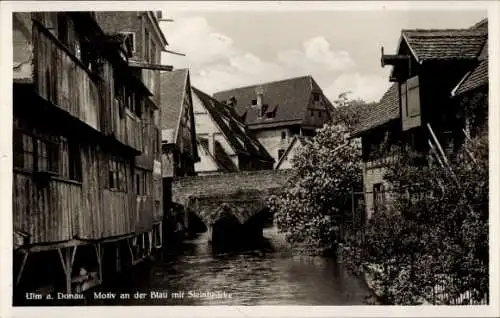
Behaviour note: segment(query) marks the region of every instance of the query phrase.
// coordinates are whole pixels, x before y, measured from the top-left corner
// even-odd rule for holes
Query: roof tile
[[[306,116],[307,108],[310,103],[311,93],[313,90],[321,92],[320,88],[311,76],[299,77],[244,87],[218,92],[214,94],[214,98],[220,101],[227,101],[232,97],[236,97],[236,104],[235,109],[238,116],[245,119],[246,125],[273,124],[290,121],[302,121]],[[256,99],[257,92],[260,88],[263,92],[263,104],[268,106],[270,110],[276,110],[276,115],[272,118],[260,117],[258,113],[257,107],[252,107],[252,101]]]
[[[396,119],[400,117],[399,104],[398,87],[395,82],[386,92],[378,103],[374,104],[364,115],[361,119],[358,125],[351,134],[352,137],[355,137],[364,132],[373,128],[384,124],[392,120]]]
[[[463,59],[473,59],[477,58],[487,37],[487,33],[482,29],[431,29],[427,30],[419,29],[413,30],[401,30],[404,37],[419,61],[428,60]]]
[[[226,138],[236,152],[248,154],[263,161],[273,162],[274,160],[250,131],[246,128],[244,124],[237,119],[238,117],[235,111],[227,105],[221,103],[207,94],[193,87],[192,89],[194,94],[198,97],[219,127]]]
[[[186,69],[173,70],[175,71],[161,73],[161,96],[160,94],[161,102],[161,126],[162,130],[167,129],[171,129],[175,132],[178,128],[177,125],[182,108],[184,93],[186,92],[186,88],[188,75],[188,70]]]

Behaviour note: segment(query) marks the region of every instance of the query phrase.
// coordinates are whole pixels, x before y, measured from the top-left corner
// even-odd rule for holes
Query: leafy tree
[[[346,126],[348,130],[351,130],[358,125],[361,119],[367,114],[369,110],[375,103],[367,103],[361,99],[357,99],[353,100],[348,97],[351,92],[344,92],[339,95],[337,100],[333,101],[334,110],[332,111],[333,113],[332,123]]]
[[[293,170],[294,174],[284,192],[269,199],[269,205],[275,216],[279,230],[285,233],[288,242],[301,247],[310,254],[323,254],[333,252],[338,244],[341,218],[348,217],[345,211],[350,211],[348,197],[350,199],[352,188],[361,184],[362,180],[359,144],[348,139],[348,128],[344,125],[326,125],[321,129],[319,129],[314,137],[306,140],[304,145],[292,159]]]

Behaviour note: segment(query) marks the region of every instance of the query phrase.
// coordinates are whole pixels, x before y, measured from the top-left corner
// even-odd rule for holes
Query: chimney
[[[229,100],[227,104],[232,107],[234,108],[237,104],[237,100],[233,95]]]
[[[255,91],[257,96],[257,107],[261,108],[263,104],[263,94],[264,92],[262,87],[260,86],[258,87],[257,87]]]
[[[215,150],[214,152],[215,144],[215,134],[209,134],[208,137],[208,147],[209,153],[215,156]]]

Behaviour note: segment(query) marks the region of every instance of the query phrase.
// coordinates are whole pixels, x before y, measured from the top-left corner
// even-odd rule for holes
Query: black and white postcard
[[[498,316],[498,161],[499,77],[499,2],[304,2],[258,1],[250,2],[166,1],[22,2],[13,1],[2,4],[2,168],[2,317],[76,315],[145,316],[369,316]]]

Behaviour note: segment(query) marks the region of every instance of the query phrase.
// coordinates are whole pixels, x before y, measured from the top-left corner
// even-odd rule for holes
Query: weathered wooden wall
[[[13,207],[14,229],[24,232],[29,236],[31,244],[42,244],[67,241],[73,239],[83,239],[96,240],[151,231],[154,223],[162,220],[161,199],[161,182],[156,182],[159,186],[154,187],[153,172],[155,155],[160,152],[154,150],[154,137],[158,132],[154,125],[151,109],[145,107],[142,119],[123,105],[114,97],[114,78],[118,76],[117,67],[123,72],[125,66],[102,57],[100,70],[96,73],[87,69],[76,55],[71,43],[79,41],[71,18],[68,27],[69,44],[65,45],[57,39],[57,20],[53,14],[36,13],[33,25],[33,41],[34,89],[41,98],[25,99],[18,96],[14,101],[14,110],[23,108],[14,117],[15,127],[31,135],[54,139],[57,147],[59,169],[53,174],[39,174],[45,170],[32,164],[36,158],[25,155],[26,167],[15,167],[13,181]],[[124,163],[123,173],[126,186],[119,189],[109,187],[110,157],[116,158]],[[78,149],[81,163],[81,178],[71,179],[69,171],[70,162],[69,149],[70,143]],[[141,168],[146,172],[149,191],[138,194],[133,178],[135,171]],[[43,100],[51,102],[54,108],[64,109],[56,120],[45,112],[49,108]],[[146,145],[148,151],[136,165],[135,154],[131,154],[130,147],[142,153]],[[57,125],[61,121],[67,123],[72,117],[78,119],[68,124]],[[33,115],[31,107],[39,109],[39,115]],[[44,27],[44,23],[51,23],[50,30]],[[43,121],[38,119],[43,114]]]
[[[35,23],[33,35],[35,50],[35,66],[36,88],[41,96],[58,107],[66,111],[73,116],[81,120],[96,130],[100,130],[99,124],[99,108],[100,108],[98,87],[90,75],[79,62],[77,58],[68,52],[53,35],[37,23]]]

